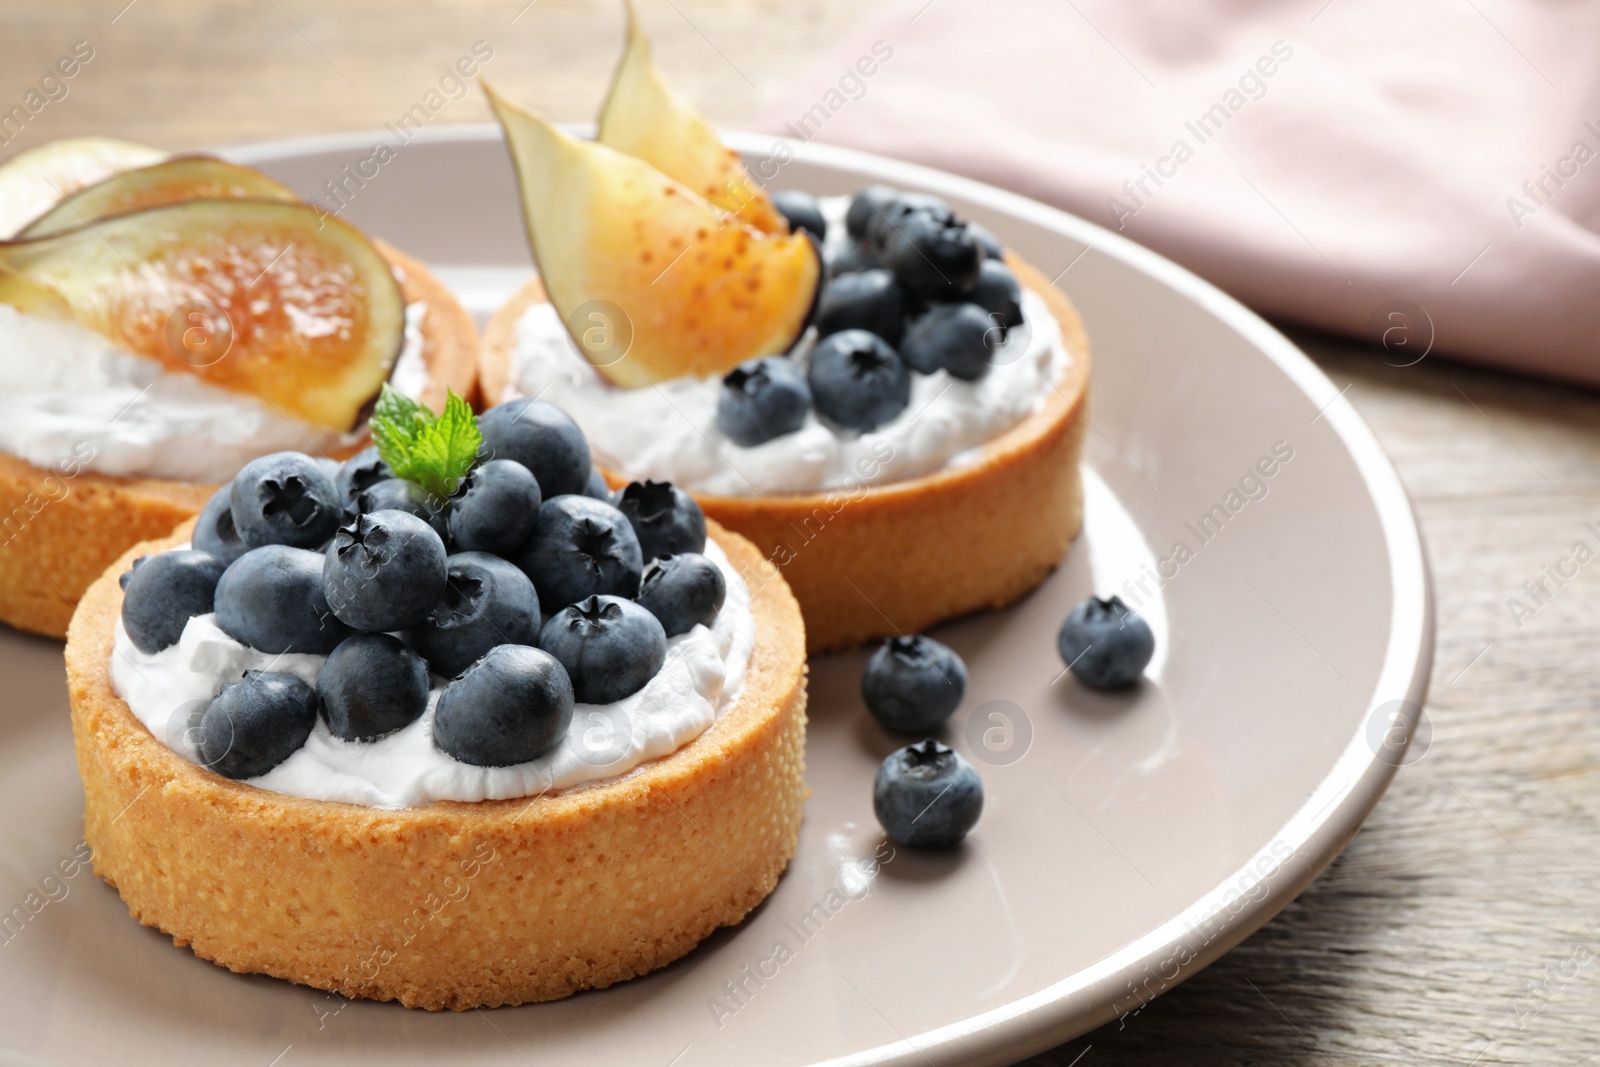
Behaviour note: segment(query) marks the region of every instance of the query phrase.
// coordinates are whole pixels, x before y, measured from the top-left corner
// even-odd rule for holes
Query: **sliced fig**
[[[604,375],[619,386],[640,387],[686,375],[721,375],[751,357],[785,351],[803,331],[823,272],[817,247],[807,234],[765,235],[722,212],[645,162],[596,143],[575,138],[489,90],[490,100],[505,130],[518,175],[527,231],[549,297],[580,348]]]
[[[57,140],[20,153],[0,165],[0,238],[10,237],[51,208],[65,197],[121,171],[150,165],[166,157],[159,149],[111,138],[90,137]]]
[[[112,215],[189,200],[208,199],[255,199],[299,202],[300,198],[280,183],[255,170],[212,157],[188,156],[172,158],[153,165],[120,172],[72,194],[17,234],[19,238],[34,238],[66,230]]]
[[[787,234],[789,227],[762,188],[753,181],[735,153],[722,144],[714,130],[691,105],[668,86],[652,62],[650,45],[631,2],[627,3],[628,41],[599,118],[596,140],[606,146],[643,160],[708,201],[764,233]]]
[[[131,351],[230,390],[259,397],[283,413],[334,430],[350,430],[387,377],[404,340],[404,299],[387,263],[366,237],[349,225],[305,205],[255,200],[193,200],[115,216],[87,226],[25,241],[0,242],[0,301],[48,313],[52,294],[62,312]]]

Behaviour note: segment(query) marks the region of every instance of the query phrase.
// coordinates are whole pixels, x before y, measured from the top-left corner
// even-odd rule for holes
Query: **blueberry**
[[[170,551],[136,561],[134,568],[122,576],[124,593],[121,615],[124,628],[133,644],[142,652],[153,654],[177,643],[190,617],[212,613],[217,584],[225,569],[225,564],[207,552],[190,549]]]
[[[1023,320],[1021,305],[1021,288],[1014,274],[1004,263],[994,259],[986,259],[981,266],[977,283],[967,299],[996,316],[999,326],[1010,327],[1020,325]]]
[[[318,696],[311,686],[291,674],[247,670],[241,679],[225,684],[202,713],[199,723],[197,746],[200,763],[217,773],[232,779],[250,779],[266,774],[300,749],[310,735],[317,718]]]
[[[811,356],[808,378],[814,405],[819,414],[846,428],[869,431],[889,422],[907,407],[910,395],[910,374],[895,350],[879,337],[864,330],[846,330],[830,335],[818,343]]]
[[[955,377],[969,381],[979,379],[988,372],[993,351],[1003,338],[1004,329],[992,319],[989,312],[973,303],[934,304],[909,326],[900,350],[901,357],[912,368],[923,373],[945,370]]]
[[[546,500],[539,509],[532,534],[515,561],[533,581],[545,611],[553,612],[591,595],[606,594],[631,597],[637,594],[643,561],[639,541],[628,519],[615,507],[585,496],[568,495]]]
[[[565,737],[574,712],[574,689],[565,669],[553,656],[534,647],[503,643],[488,652],[444,688],[437,703],[433,728],[434,743],[444,752],[462,762],[479,766],[505,766],[528,762],[550,751]]]
[[[328,601],[336,617],[355,629],[368,632],[393,632],[420,624],[444,592],[446,579],[446,550],[437,533],[423,520],[401,511],[382,510],[356,516],[348,525],[340,527],[324,555],[323,582]]]
[[[1137,683],[1154,654],[1154,636],[1147,622],[1114,594],[1108,599],[1090,597],[1074,607],[1065,620],[1058,635],[1058,651],[1079,681],[1093,689],[1112,690],[1127,688]]]
[[[534,475],[546,500],[560,495],[583,493],[592,468],[589,446],[578,426],[563,410],[549,403],[521,397],[491,408],[478,417],[477,424],[483,438],[482,454],[487,458],[511,459],[521,463]]]
[[[860,191],[854,196],[847,210],[845,222],[848,235],[856,241],[860,241],[866,237],[870,221],[886,209],[889,204],[897,198],[898,194],[896,190],[884,185],[871,185]]]
[[[242,541],[252,548],[275,544],[314,549],[325,543],[339,524],[343,511],[333,480],[319,463],[304,453],[282,452],[261,457],[247,464],[233,480],[230,496],[230,508],[234,525]]]
[[[829,281],[822,293],[815,321],[819,338],[847,329],[861,329],[874,333],[892,345],[898,345],[904,330],[906,303],[893,275],[888,270],[866,270]]]
[[[792,360],[779,356],[768,356],[746,361],[725,376],[719,397],[716,420],[719,428],[734,443],[743,447],[753,447],[801,429],[811,406],[811,392],[804,374]]]
[[[834,279],[856,272],[877,268],[880,264],[872,252],[859,242],[853,240],[840,247],[830,250],[826,254],[827,278]]]
[[[537,645],[541,621],[540,603],[532,582],[521,570],[507,560],[482,552],[461,552],[448,557],[446,585],[443,594],[422,623],[408,632],[407,637],[436,673],[453,678],[498,644]]]
[[[887,258],[897,280],[911,296],[929,300],[952,300],[964,298],[976,285],[985,253],[969,227],[955,216],[923,211],[914,211],[903,216],[887,246]]]
[[[582,494],[591,498],[611,503],[613,499],[613,494],[609,484],[598,466],[591,466],[591,472]]]
[[[982,225],[975,222],[969,222],[968,226],[978,241],[987,259],[998,261],[1002,260],[1004,255],[1004,249],[1001,243],[994,233]]]
[[[231,510],[231,484],[220,487],[210,498],[197,517],[191,540],[194,548],[208,553],[227,565],[249,550],[249,546],[242,541],[233,522]]]
[[[689,494],[667,482],[648,481],[632,482],[617,495],[616,505],[627,518],[636,533],[644,560],[677,553],[698,553],[704,549],[706,540],[705,517],[699,505]]]
[[[663,555],[652,561],[644,572],[637,603],[655,616],[668,638],[687,632],[698,624],[712,626],[726,598],[726,581],[720,568],[707,557],[698,553]]]
[[[774,206],[786,219],[792,232],[809,231],[819,241],[825,240],[827,235],[827,224],[816,198],[804,192],[796,190],[785,190],[774,193],[771,198]]]
[[[355,510],[357,496],[377,483],[395,477],[389,465],[380,458],[376,446],[369,446],[348,459],[339,468],[336,484],[340,494],[340,498],[347,511]]]
[[[252,549],[226,568],[216,586],[215,609],[218,627],[235,639],[255,649],[272,654],[289,652],[328,654],[352,631],[331,612],[323,586],[323,556],[318,552],[276,545]]]
[[[357,634],[342,642],[328,658],[319,672],[316,687],[323,717],[333,735],[348,741],[370,741],[398,730],[419,718],[426,708],[430,686],[428,666],[420,655],[390,634]]]
[[[921,635],[890,638],[871,657],[862,675],[861,693],[869,712],[885,728],[899,732],[925,735],[939,731],[961,703],[967,687],[967,671],[961,658],[947,646]]]
[[[666,634],[657,618],[635,602],[614,596],[591,596],[558,612],[542,627],[539,646],[559,660],[571,679],[577,701],[590,704],[609,704],[635,693],[659,672],[666,659]]]
[[[896,842],[915,848],[944,849],[956,846],[978,821],[983,807],[983,787],[981,779],[970,763],[949,747],[931,738],[891,753],[881,764],[873,785],[874,810],[887,835]]]
[[[525,466],[513,460],[495,459],[477,464],[461,481],[451,500],[448,515],[448,527],[454,544],[459,550],[487,552],[502,556],[510,556],[527,540],[542,499],[539,483]]]
[[[887,265],[891,265],[893,251],[904,237],[907,224],[913,214],[922,214],[941,223],[956,221],[955,215],[942,199],[927,194],[901,193],[883,205],[881,210],[873,214],[867,225],[864,241],[867,248]]]
[[[356,515],[385,510],[401,511],[423,520],[444,540],[449,538],[448,500],[433,494],[418,484],[401,478],[387,478],[376,482],[357,493],[353,507],[346,512],[346,523]]]

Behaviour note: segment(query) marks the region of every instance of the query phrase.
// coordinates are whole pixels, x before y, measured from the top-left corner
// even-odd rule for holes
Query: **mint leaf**
[[[445,412],[437,417],[425,406],[384,384],[370,421],[371,432],[380,457],[400,477],[416,483],[436,497],[447,498],[456,488],[460,480],[475,463],[482,438],[470,406],[452,390],[448,390]]]

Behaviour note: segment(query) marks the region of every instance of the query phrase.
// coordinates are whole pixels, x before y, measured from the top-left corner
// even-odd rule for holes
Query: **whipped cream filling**
[[[801,430],[748,449],[731,442],[716,426],[716,410],[722,377],[682,377],[651,387],[624,389],[612,384],[582,356],[550,304],[532,305],[516,323],[510,393],[538,397],[565,409],[584,431],[599,464],[626,477],[666,479],[689,491],[726,496],[797,494],[890,483],[976,462],[989,442],[1042,408],[1073,359],[1043,298],[1024,289],[1022,304],[1025,320],[992,355],[990,371],[979,381],[962,381],[942,371],[929,375],[913,373],[910,403],[895,419],[870,433],[853,433],[825,425],[812,411]],[[829,222],[829,247],[847,241],[843,218],[849,198],[839,197],[821,201]],[[791,355],[803,364],[816,343],[810,330]]]
[[[277,451],[330,452],[359,444],[365,434],[340,433],[312,426],[286,415],[262,399],[212,385],[191,374],[166,369],[157,361],[127,352],[102,335],[75,322],[36,316],[0,303],[0,451],[41,468],[64,469],[63,463],[111,476],[157,478],[200,483],[225,482],[253,458]],[[394,369],[394,387],[415,397],[428,382],[422,358],[425,303],[407,305],[404,343]]]
[[[724,572],[727,598],[712,627],[701,625],[668,641],[665,665],[643,688],[621,701],[606,705],[577,704],[567,735],[554,750],[531,762],[503,767],[479,767],[460,762],[434,746],[432,721],[445,680],[435,675],[426,711],[417,721],[374,741],[352,742],[335,737],[320,717],[305,745],[268,773],[248,783],[286,795],[390,809],[420,806],[443,800],[470,802],[535,796],[620,777],[647,761],[669,755],[701,734],[738,701],[756,637],[749,590],[718,545],[708,541],[704,554]],[[314,685],[326,656],[302,654],[267,654],[245,646],[222,631],[211,614],[191,618],[178,643],[152,655],[137,650],[118,621],[110,667],[112,687],[156,738],[190,762],[199,763],[194,744],[199,716],[224,684],[251,670],[286,672]]]

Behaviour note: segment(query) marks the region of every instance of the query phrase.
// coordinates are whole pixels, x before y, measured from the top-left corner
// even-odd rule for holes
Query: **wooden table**
[[[1538,604],[1526,592],[1581,540],[1600,553],[1600,467],[1600,397],[1465,368],[1434,357],[1406,370],[1388,367],[1361,346],[1323,338],[1300,338],[1375,429],[1412,493],[1430,548],[1438,587],[1439,645],[1431,702],[1432,748],[1399,776],[1367,826],[1335,865],[1279,918],[1217,964],[1137,1015],[1031,1061],[1055,1065],[1535,1064],[1562,1067],[1600,1060],[1600,787],[1600,660],[1593,655],[1600,562],[1590,562]],[[108,132],[172,149],[384,125],[421,99],[477,40],[495,49],[484,75],[558,118],[591,118],[620,45],[620,10],[609,0],[396,0],[271,0],[258,4],[170,0],[8,1],[0,11],[0,111],[20,102],[48,65],[86,41],[94,56],[0,155],[59,136]],[[714,119],[735,126],[868,5],[856,0],[785,4],[776,0],[648,0],[642,6],[662,67]],[[485,120],[482,98],[472,91],[440,108],[438,122]],[[1512,597],[1537,611],[1512,613]]]

